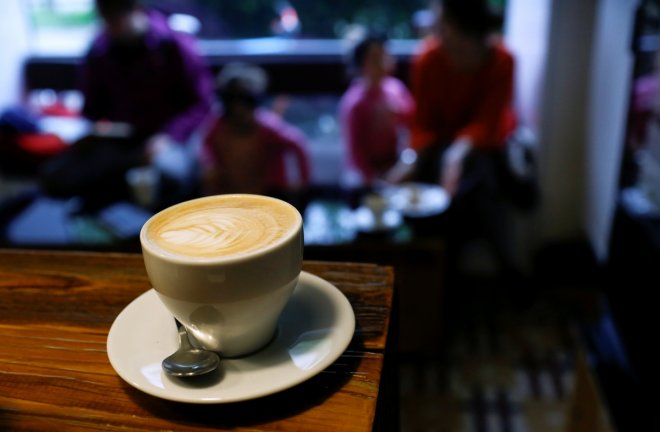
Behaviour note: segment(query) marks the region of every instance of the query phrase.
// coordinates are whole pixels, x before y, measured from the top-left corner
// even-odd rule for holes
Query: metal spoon
[[[214,370],[219,366],[220,360],[219,356],[214,352],[195,348],[191,345],[186,328],[177,320],[175,320],[177,324],[180,346],[178,350],[166,358],[162,362],[162,366],[166,373],[173,376],[180,377],[190,377],[205,374]]]

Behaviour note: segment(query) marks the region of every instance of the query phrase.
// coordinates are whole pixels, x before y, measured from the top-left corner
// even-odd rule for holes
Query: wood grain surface
[[[140,254],[126,254],[0,250],[0,406],[0,431],[164,430],[185,431],[223,430],[278,431],[372,431],[381,381],[392,302],[393,273],[389,267],[366,264],[315,262],[305,262],[304,269],[327,280],[339,288],[351,302],[356,316],[356,333],[348,349],[332,366],[302,384],[273,395],[240,403],[209,405],[184,404],[163,400],[143,393],[123,381],[110,365],[106,351],[106,341],[109,329],[116,316],[136,297],[151,288]]]

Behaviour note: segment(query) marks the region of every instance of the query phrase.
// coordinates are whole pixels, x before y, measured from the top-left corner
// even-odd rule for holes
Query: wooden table
[[[151,287],[140,254],[126,254],[0,250],[0,411],[0,431],[160,430],[193,431],[219,430],[282,431],[364,431],[383,428],[397,429],[391,422],[379,422],[378,405],[392,402],[384,399],[384,372],[392,298],[393,271],[388,267],[368,264],[305,262],[304,269],[331,282],[343,292],[352,304],[356,317],[356,333],[347,351],[326,370],[298,386],[270,396],[241,403],[209,405],[183,404],[160,399],[146,394],[124,382],[110,365],[106,351],[106,341],[109,329],[116,316],[136,297]],[[393,413],[397,406],[382,406],[382,411]]]

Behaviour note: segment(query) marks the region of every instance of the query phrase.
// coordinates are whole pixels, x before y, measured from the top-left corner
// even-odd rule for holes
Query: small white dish
[[[303,271],[293,294],[281,315],[276,336],[265,348],[251,355],[232,359],[222,359],[219,370],[204,376],[193,378],[175,378],[164,373],[161,366],[161,360],[178,348],[177,331],[175,321],[152,289],[144,293],[130,303],[117,317],[111,327],[107,341],[107,350],[110,363],[120,377],[134,387],[150,395],[173,401],[202,404],[225,403],[254,399],[281,391],[294,386],[314,376],[329,366],[345,351],[353,336],[355,328],[355,319],[352,307],[344,295],[333,285],[321,278]]]
[[[423,218],[437,215],[445,211],[449,207],[451,200],[448,194],[441,186],[432,184],[420,183],[406,183],[401,185],[388,187],[383,192],[391,208],[398,210],[402,213],[404,217],[417,218]]]

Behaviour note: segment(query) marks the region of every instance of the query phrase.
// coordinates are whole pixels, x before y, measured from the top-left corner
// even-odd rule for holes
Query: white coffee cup
[[[151,283],[168,310],[187,327],[195,345],[218,352],[225,357],[235,357],[251,353],[265,346],[273,337],[276,331],[278,318],[291,295],[301,272],[303,249],[303,227],[301,215],[292,205],[280,200],[260,195],[235,194],[204,197],[177,204],[154,215],[143,226],[140,237],[145,265]]]

